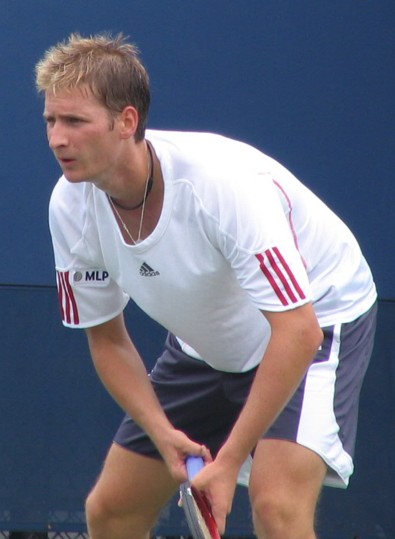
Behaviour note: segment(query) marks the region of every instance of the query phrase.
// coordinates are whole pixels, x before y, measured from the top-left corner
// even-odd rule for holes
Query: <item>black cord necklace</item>
[[[154,165],[152,151],[149,143],[147,140],[147,148],[149,153],[150,163],[149,172],[149,176],[147,179],[146,189],[143,198],[140,203],[134,206],[126,206],[121,204],[111,197],[110,198],[112,203],[119,208],[124,210],[129,211],[135,210],[141,207],[145,202],[153,186],[154,180],[153,178],[154,174]]]

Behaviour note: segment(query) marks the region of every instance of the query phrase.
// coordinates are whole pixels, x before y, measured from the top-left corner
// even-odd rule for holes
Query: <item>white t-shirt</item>
[[[127,245],[124,241],[105,193],[90,183],[71,184],[62,176],[55,187],[50,201],[50,227],[53,241],[63,322],[66,326],[84,328],[102,323],[120,314],[130,297],[151,317],[177,336],[184,349],[192,355],[202,358],[216,369],[236,372],[249,370],[260,362],[270,336],[270,327],[260,311],[285,311],[312,301],[321,326],[353,320],[370,308],[376,298],[376,291],[370,270],[353,235],[341,220],[309,190],[279,163],[248,145],[214,134],[170,132],[149,130],[146,134],[160,160],[164,181],[164,200],[160,220],[150,236],[137,245]]]

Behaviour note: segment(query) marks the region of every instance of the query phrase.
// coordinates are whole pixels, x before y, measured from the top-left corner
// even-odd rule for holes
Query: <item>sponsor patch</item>
[[[75,270],[72,275],[72,282],[74,286],[95,287],[104,287],[108,285],[110,281],[109,273],[107,271],[99,269],[87,269],[83,270]]]

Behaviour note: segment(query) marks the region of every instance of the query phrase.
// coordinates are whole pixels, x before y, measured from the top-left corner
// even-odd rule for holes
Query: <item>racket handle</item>
[[[204,462],[203,458],[196,456],[189,456],[186,460],[186,464],[188,476],[188,480],[192,480],[195,475],[204,467]]]

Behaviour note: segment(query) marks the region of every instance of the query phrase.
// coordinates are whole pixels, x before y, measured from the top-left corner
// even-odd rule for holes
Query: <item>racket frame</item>
[[[190,482],[193,478],[204,466],[204,462],[202,458],[192,456],[187,458],[186,463],[188,477],[188,481],[180,485],[180,494],[182,505],[190,531],[192,535],[193,539],[221,539],[218,530],[215,520],[211,512],[210,505],[205,495],[193,487]]]

